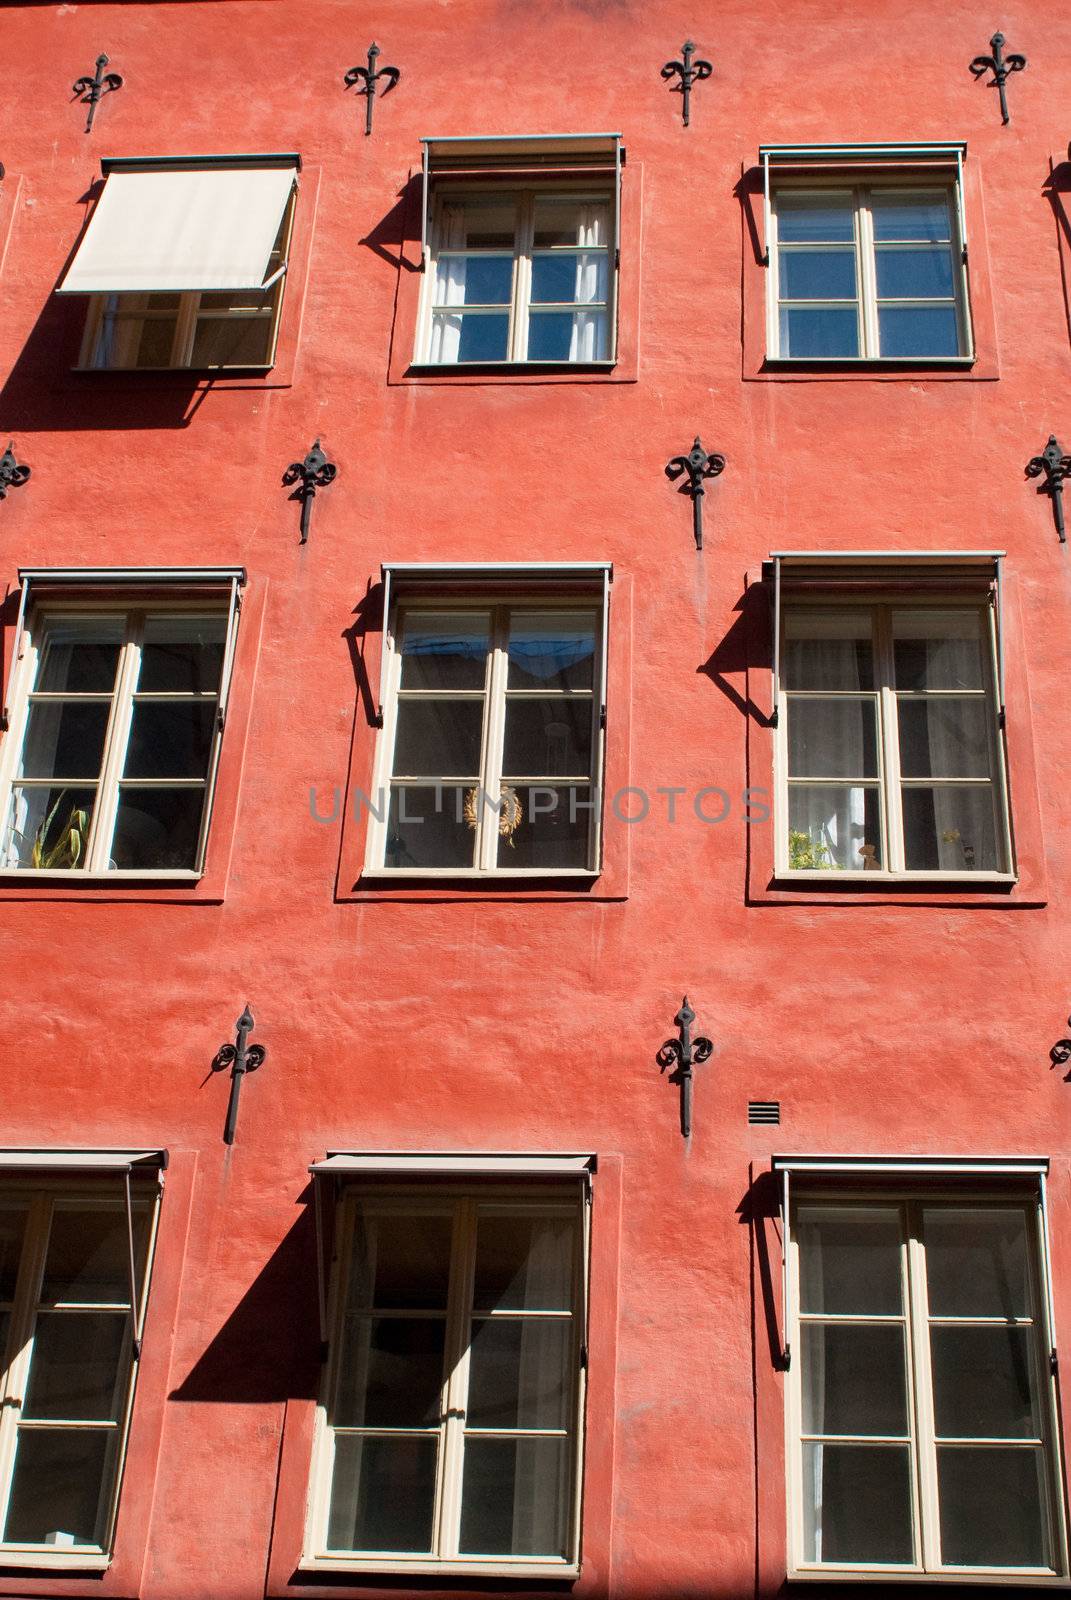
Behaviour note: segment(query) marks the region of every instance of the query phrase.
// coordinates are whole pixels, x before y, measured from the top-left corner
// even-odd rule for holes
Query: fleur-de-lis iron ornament
[[[682,106],[683,126],[688,127],[690,118],[690,97],[693,84],[711,77],[713,69],[711,63],[703,59],[693,60],[696,45],[689,39],[682,47],[682,59],[676,59],[666,62],[661,69],[661,78],[667,82],[675,77],[679,77],[679,89],[682,96]]]
[[[372,131],[373,109],[377,80],[386,79],[385,86],[379,93],[386,94],[398,84],[401,70],[393,66],[376,67],[376,63],[381,52],[379,46],[373,41],[368,51],[367,66],[356,66],[347,71],[343,81],[347,88],[363,82],[357,93],[366,97],[366,115],[365,136],[370,135]]]
[[[282,481],[284,486],[298,485],[291,498],[299,499],[302,505],[300,522],[301,544],[307,543],[312,504],[317,491],[330,485],[337,476],[337,467],[327,460],[318,438],[302,462],[291,462],[284,475]]]
[[[78,78],[72,86],[72,93],[89,107],[85,130],[87,134],[91,131],[97,105],[105,93],[117,90],[123,85],[123,77],[117,73],[105,73],[103,69],[109,65],[109,57],[102,53],[95,61],[95,76],[84,75]]]
[[[0,500],[6,498],[9,488],[22,486],[31,475],[31,468],[27,465],[18,463],[14,453],[12,440],[0,458]]]
[[[681,1093],[680,1110],[680,1125],[682,1136],[687,1138],[691,1135],[693,1094],[693,1067],[708,1060],[713,1051],[713,1042],[706,1037],[692,1038],[691,1028],[696,1019],[686,995],[674,1021],[679,1033],[679,1038],[666,1040],[655,1055],[662,1072],[672,1066],[668,1081],[679,1085]]]
[[[1011,73],[1022,71],[1028,65],[1025,56],[1018,54],[1003,55],[1003,47],[1006,41],[1002,33],[998,31],[990,40],[992,55],[980,55],[974,58],[969,65],[969,70],[977,79],[990,70],[993,74],[993,81],[989,86],[998,88],[1003,125],[1007,125],[1010,121],[1006,95],[1006,80]]]
[[[219,1072],[231,1068],[231,1087],[223,1137],[224,1142],[229,1146],[234,1143],[242,1077],[248,1073],[255,1071],[265,1062],[267,1052],[264,1046],[248,1043],[248,1037],[255,1024],[248,1003],[236,1024],[236,1044],[223,1044],[212,1061],[212,1072]]]
[[[1024,468],[1027,478],[1035,478],[1044,474],[1046,481],[1038,486],[1037,493],[1049,496],[1052,503],[1055,524],[1060,543],[1066,543],[1063,503],[1063,483],[1071,474],[1071,455],[1065,454],[1055,435],[1051,435],[1041,454],[1032,458]]]
[[[665,473],[672,482],[687,474],[687,481],[681,485],[680,491],[692,498],[693,510],[693,529],[697,551],[703,549],[702,501],[705,493],[702,480],[720,475],[726,466],[726,458],[718,453],[706,453],[700,439],[698,435],[689,454],[674,457],[666,464]]]
[[[1055,1043],[1050,1050],[1050,1058],[1053,1066],[1065,1066],[1071,1058],[1071,1038],[1063,1038]],[[1071,1081],[1071,1071],[1065,1074],[1065,1081]],[[1071,1028],[1071,1017],[1068,1017],[1068,1024]]]

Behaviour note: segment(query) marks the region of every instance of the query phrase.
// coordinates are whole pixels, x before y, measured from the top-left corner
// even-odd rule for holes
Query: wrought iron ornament
[[[302,462],[292,462],[284,474],[282,481],[284,486],[298,485],[292,498],[300,499],[302,504],[300,523],[301,536],[300,543],[306,544],[308,537],[311,507],[317,491],[330,485],[337,475],[337,467],[327,460],[318,438]]]
[[[711,62],[701,59],[692,61],[696,45],[688,39],[682,47],[682,59],[675,59],[665,63],[661,69],[661,78],[667,82],[674,77],[679,77],[679,85],[682,98],[683,126],[688,127],[690,116],[690,96],[693,83],[709,78],[713,70]]]
[[[697,551],[703,549],[702,501],[704,494],[703,479],[719,476],[726,466],[726,458],[719,453],[706,453],[698,435],[688,455],[679,455],[669,461],[664,470],[670,480],[675,481],[684,474],[688,474],[688,481],[681,485],[680,492],[687,494],[693,501],[693,529]]]
[[[6,498],[9,488],[22,486],[31,475],[31,467],[18,463],[13,450],[13,442],[10,442],[0,459],[0,500]]]
[[[1065,454],[1055,435],[1051,435],[1042,453],[1028,461],[1025,470],[1027,478],[1035,478],[1045,474],[1045,482],[1038,486],[1037,493],[1049,496],[1052,502],[1054,519],[1060,543],[1066,543],[1063,503],[1063,482],[1071,473],[1071,455]]]
[[[663,1073],[670,1066],[674,1067],[668,1081],[679,1085],[681,1092],[680,1121],[681,1133],[686,1138],[690,1137],[692,1124],[693,1082],[693,1066],[707,1061],[713,1052],[712,1040],[702,1037],[692,1040],[691,1027],[696,1019],[686,995],[674,1020],[679,1032],[679,1038],[666,1040],[657,1052],[656,1059]]]
[[[1009,75],[1024,69],[1028,63],[1024,55],[1018,54],[1003,55],[1003,47],[1006,41],[1002,33],[996,32],[990,40],[992,54],[988,56],[981,55],[974,58],[969,65],[969,71],[978,79],[989,70],[995,75],[989,87],[998,87],[1003,125],[1007,125],[1010,120],[1006,96],[1006,82]]]
[[[92,78],[87,75],[78,78],[72,86],[72,92],[89,106],[85,131],[87,135],[92,130],[96,107],[105,93],[117,90],[123,85],[123,77],[117,73],[103,73],[109,62],[107,55],[102,53],[95,61],[95,74]]]
[[[1065,1066],[1071,1058],[1071,1038],[1063,1038],[1055,1043],[1050,1051],[1050,1056],[1053,1066]],[[1064,1081],[1071,1081],[1071,1071],[1065,1074]],[[1071,1017],[1068,1017],[1068,1024],[1071,1028]]]
[[[237,1034],[235,1044],[224,1044],[212,1061],[212,1072],[219,1072],[231,1068],[231,1086],[223,1139],[228,1146],[234,1143],[241,1083],[245,1074],[257,1070],[266,1058],[266,1048],[258,1044],[247,1044],[248,1036],[254,1026],[254,1018],[247,1004],[236,1024]]]
[[[356,66],[347,71],[343,80],[346,87],[352,87],[362,81],[364,86],[358,89],[357,93],[366,97],[366,118],[365,135],[369,136],[372,131],[373,109],[377,80],[386,79],[385,87],[379,92],[386,94],[398,84],[401,70],[393,66],[375,67],[381,51],[374,41],[369,48],[366,67]]]

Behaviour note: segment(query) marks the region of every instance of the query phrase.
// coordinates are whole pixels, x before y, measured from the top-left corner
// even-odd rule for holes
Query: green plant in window
[[[36,832],[31,853],[30,866],[37,869],[74,869],[83,857],[89,822],[88,809],[72,806],[58,835],[53,836],[53,825],[65,799],[66,791],[61,791],[51,810]]]
[[[819,840],[814,840],[808,833],[798,830],[789,830],[789,866],[791,870],[836,870],[836,864],[831,858],[829,848]]]

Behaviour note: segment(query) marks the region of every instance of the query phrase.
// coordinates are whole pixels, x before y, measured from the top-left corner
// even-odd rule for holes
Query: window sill
[[[814,368],[822,370],[837,369],[852,371],[919,369],[971,369],[975,363],[975,356],[858,357],[854,358],[840,357],[765,357],[764,368],[785,368],[791,370]]]
[[[477,881],[488,883],[510,883],[519,879],[527,883],[538,882],[555,882],[562,879],[594,881],[600,877],[599,871],[576,868],[546,869],[542,868],[490,870],[476,868],[460,869],[406,868],[374,868],[361,871],[360,882],[389,883],[395,881],[429,880],[438,883]]]
[[[0,1570],[33,1568],[44,1574],[58,1570],[84,1572],[104,1572],[111,1566],[111,1557],[106,1553],[89,1551],[82,1553],[71,1549],[25,1550],[8,1550],[0,1547]]]
[[[510,1562],[491,1559],[485,1561],[377,1560],[322,1557],[318,1558],[303,1558],[298,1565],[299,1572],[318,1573],[343,1573],[356,1576],[385,1575],[416,1575],[450,1577],[474,1577],[559,1580],[574,1581],[580,1577],[580,1564],[549,1560],[541,1562],[536,1560]]]
[[[910,381],[928,378],[933,381],[992,381],[999,377],[994,361],[985,359],[976,353],[972,356],[951,357],[869,358],[785,358],[760,355],[753,368],[744,370],[744,379],[752,381],[817,381],[857,381],[868,378],[877,381]]]
[[[1011,889],[1019,880],[1016,874],[978,872],[974,873],[941,872],[927,873],[889,873],[843,870],[786,870],[775,872],[773,885],[779,888],[803,887],[814,884],[824,888],[834,888],[840,884],[851,887],[902,889],[906,887],[931,888],[937,891],[962,890],[977,886],[984,889],[1003,886]]]
[[[117,883],[154,885],[160,883],[199,884],[204,876],[201,872],[182,869],[136,870],[123,869],[100,873],[65,869],[8,869],[0,869],[0,886],[7,887],[20,883],[65,884],[84,884],[88,887],[99,888]]]
[[[961,1571],[923,1572],[919,1571],[899,1572],[888,1568],[856,1569],[808,1569],[790,1570],[787,1576],[789,1584],[839,1584],[850,1583],[871,1585],[894,1584],[961,1585],[1059,1589],[1071,1589],[1070,1579],[1050,1572],[1027,1571],[1010,1571],[1006,1569],[967,1569]]]
[[[190,380],[202,382],[220,378],[264,378],[274,370],[274,363],[235,366],[215,367],[175,367],[121,368],[75,366],[70,369],[74,375],[102,378],[145,378],[155,380]]]
[[[591,383],[631,383],[637,380],[636,364],[618,359],[590,363],[553,362],[517,362],[437,364],[414,362],[404,365],[387,380],[393,384],[437,384],[452,385],[501,383],[506,384]]]

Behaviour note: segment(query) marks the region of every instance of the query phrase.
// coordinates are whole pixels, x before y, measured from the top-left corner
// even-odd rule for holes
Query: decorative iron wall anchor
[[[1061,543],[1066,543],[1066,535],[1063,506],[1063,482],[1071,473],[1071,455],[1065,454],[1054,435],[1051,435],[1042,453],[1028,461],[1025,471],[1027,477],[1035,478],[1045,474],[1045,482],[1038,486],[1037,493],[1050,496],[1056,528]]]
[[[969,70],[977,79],[990,70],[994,75],[993,81],[989,86],[998,88],[1003,125],[1007,125],[1010,120],[1006,96],[1006,80],[1010,74],[1024,69],[1028,63],[1024,55],[1018,54],[1003,55],[1003,47],[1006,41],[1002,33],[996,32],[990,40],[992,54],[988,56],[981,55],[974,58],[969,65]]]
[[[711,62],[701,59],[693,61],[692,57],[696,48],[694,43],[688,39],[682,47],[682,60],[675,59],[665,63],[661,69],[661,78],[667,82],[675,76],[679,77],[682,102],[683,126],[688,127],[690,116],[690,96],[693,83],[709,78],[713,70]]]
[[[257,1070],[266,1058],[266,1048],[258,1044],[247,1044],[248,1036],[254,1026],[254,1018],[247,1004],[236,1024],[237,1035],[235,1044],[223,1044],[212,1062],[212,1072],[219,1072],[231,1068],[231,1087],[223,1137],[224,1142],[228,1145],[234,1144],[241,1082],[245,1074]]]
[[[31,475],[31,467],[18,463],[13,450],[13,442],[10,442],[0,459],[0,500],[5,499],[9,488],[22,486]]]
[[[389,93],[398,83],[401,71],[393,66],[375,67],[381,51],[374,41],[369,48],[366,67],[356,66],[347,71],[343,80],[346,87],[352,87],[363,80],[364,86],[358,89],[357,93],[366,97],[366,117],[365,136],[370,135],[372,131],[373,109],[377,79],[387,80],[381,94]]]
[[[302,504],[300,523],[301,538],[299,543],[306,544],[308,536],[312,502],[318,489],[325,488],[332,483],[337,475],[337,467],[327,460],[318,438],[302,462],[292,462],[284,474],[282,480],[284,486],[298,485],[291,497],[300,500]]]
[[[122,76],[114,72],[105,74],[103,69],[110,63],[107,55],[102,53],[95,61],[95,75],[91,78],[87,75],[78,78],[72,86],[72,92],[89,106],[85,131],[88,135],[92,128],[97,104],[106,92],[118,90],[123,84]]]
[[[1065,1066],[1071,1058],[1071,1038],[1063,1038],[1055,1043],[1050,1050],[1050,1058],[1053,1066]],[[1065,1074],[1064,1081],[1071,1081],[1071,1071]],[[1071,1028],[1071,1017],[1068,1017],[1068,1024]]]
[[[688,474],[688,481],[681,485],[681,492],[691,497],[693,506],[693,529],[697,551],[703,549],[702,501],[704,494],[703,479],[719,476],[726,466],[726,459],[722,454],[705,452],[698,435],[689,454],[674,457],[667,464],[664,470],[670,480],[675,481],[684,474]]]
[[[707,1061],[713,1052],[712,1040],[702,1037],[692,1040],[691,1027],[696,1019],[686,995],[674,1021],[679,1031],[679,1038],[666,1040],[655,1056],[663,1072],[670,1066],[674,1067],[668,1081],[679,1085],[681,1092],[680,1121],[681,1133],[686,1138],[691,1135],[693,1092],[693,1066]]]

